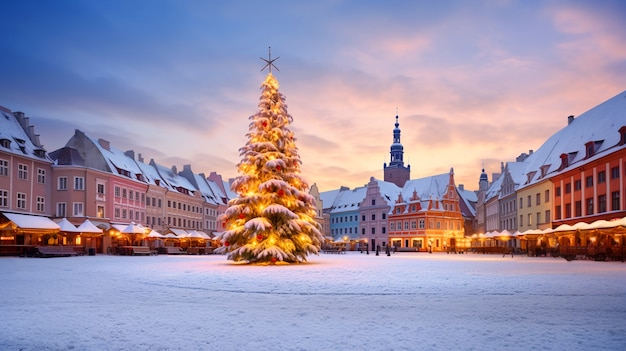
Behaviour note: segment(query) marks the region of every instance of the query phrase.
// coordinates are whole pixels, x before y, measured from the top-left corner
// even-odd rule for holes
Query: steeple
[[[485,170],[483,167],[479,180],[479,191],[486,191],[489,187],[489,183],[488,176],[485,172]]]
[[[406,181],[410,179],[410,165],[406,167],[404,166],[403,155],[404,153],[400,138],[401,131],[399,127],[399,118],[396,114],[395,128],[393,130],[393,142],[390,148],[390,162],[388,166],[384,163],[384,180],[391,182],[401,187],[403,187]]]

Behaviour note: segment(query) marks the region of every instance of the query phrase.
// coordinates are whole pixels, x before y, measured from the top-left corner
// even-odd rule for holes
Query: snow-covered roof
[[[337,197],[334,204],[334,208],[330,212],[331,214],[345,212],[354,211],[358,211],[361,203],[365,197],[366,193],[366,187],[359,187],[352,190],[345,190],[340,192]]]
[[[0,150],[24,157],[35,159],[46,162],[53,162],[48,156],[42,145],[39,144],[38,135],[33,134],[34,127],[29,125],[27,116],[19,119],[8,109],[0,106]],[[31,137],[25,130],[30,130]],[[31,139],[32,136],[35,140]]]
[[[116,174],[137,180],[144,181],[142,178],[143,173],[134,158],[129,157],[122,151],[110,145],[110,143],[106,142],[106,147],[97,139],[86,136],[97,148],[107,163],[112,173]]]
[[[174,190],[178,191],[179,188],[187,189],[190,193],[190,195],[197,190],[187,179],[175,173],[172,169],[158,164],[151,159],[150,165],[154,167],[158,172],[158,173]]]
[[[436,175],[407,181],[402,189],[402,196],[407,201],[412,197],[414,190],[415,190],[421,199],[425,201],[433,197],[433,199],[441,199],[446,192],[449,181],[450,173],[444,173],[442,174]]]
[[[163,188],[172,189],[161,177],[157,170],[152,165],[146,164],[143,162],[137,161],[137,164],[144,176],[144,181],[151,185],[158,186]],[[158,184],[156,183],[158,179]]]
[[[495,197],[499,197],[504,177],[504,175],[500,175],[497,179],[493,181],[488,189],[485,194],[484,202],[486,203],[487,202],[491,199]]]
[[[323,209],[327,209],[332,208],[340,192],[344,190],[350,190],[347,188],[343,187],[341,188],[323,192],[320,192],[320,198],[322,202],[323,208]]]
[[[526,174],[530,176],[533,171],[532,179],[525,179],[520,189],[543,179],[547,176],[551,176],[560,172],[562,154],[568,155],[570,166],[564,169],[565,172],[572,167],[579,167],[601,156],[603,152],[616,146],[620,140],[619,128],[626,125],[626,90],[575,118],[565,127],[554,134],[544,142],[542,146],[526,159]],[[586,158],[586,146],[587,142],[595,142],[595,153],[597,157]],[[542,167],[545,167],[542,178]],[[619,148],[626,148],[624,144]]]
[[[392,206],[401,190],[401,188],[394,183],[376,179],[375,181],[377,182],[382,196],[386,201],[387,205]]]
[[[459,195],[461,202],[462,200],[465,205],[465,209],[466,207],[468,211],[470,211],[469,215],[474,216],[476,215],[476,209],[475,207],[478,200],[477,193],[474,191],[467,190],[463,189],[461,189],[457,187],[457,191]],[[462,211],[463,213],[463,208]]]

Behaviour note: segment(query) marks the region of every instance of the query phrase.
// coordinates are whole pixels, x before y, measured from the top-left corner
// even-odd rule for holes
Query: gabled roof
[[[144,181],[142,175],[143,175],[142,171],[134,159],[128,156],[122,151],[110,145],[110,143],[101,139],[96,139],[86,136],[96,147],[107,163],[110,169],[111,173],[127,177],[135,180]]]
[[[407,203],[413,194],[415,190],[422,201],[428,201],[432,198],[434,200],[440,200],[447,190],[450,178],[450,174],[448,173],[441,174],[407,181],[402,189],[402,196]]]
[[[180,192],[185,192],[181,189],[186,189],[191,196],[197,190],[187,179],[179,175],[170,168],[157,164],[154,160],[150,160],[150,165],[155,168],[162,179],[174,190]]]
[[[38,160],[52,163],[45,150],[39,142],[38,135],[34,134],[34,127],[28,124],[28,118],[23,116],[23,114],[16,112],[19,118],[13,114],[10,110],[0,106],[0,151]]]
[[[341,188],[323,192],[320,192],[320,198],[323,204],[323,209],[328,209],[332,208],[337,198],[341,191],[348,190],[350,189],[346,187],[341,187]]]
[[[488,189],[485,194],[484,201],[484,203],[486,203],[491,199],[495,197],[499,197],[504,177],[503,175],[500,175],[496,180],[492,182],[492,183]]]
[[[375,181],[377,182],[380,190],[381,195],[389,206],[393,206],[398,194],[401,193],[402,188],[398,187],[395,183],[385,181],[376,179]]]
[[[606,101],[575,118],[565,127],[554,134],[544,142],[544,144],[526,159],[526,175],[532,174],[532,179],[525,179],[520,188],[524,187],[537,182],[560,171],[562,154],[568,155],[570,167],[578,167],[598,157],[587,159],[585,143],[594,142],[595,154],[599,156],[605,151],[614,147],[620,142],[620,135],[618,131],[621,127],[626,125],[626,91],[625,91]],[[542,165],[546,169],[542,178]],[[620,148],[626,148],[623,144]],[[567,167],[564,171],[571,169]]]
[[[329,212],[332,214],[337,213],[354,211],[358,211],[361,203],[365,197],[366,193],[366,187],[359,187],[352,190],[344,190],[339,193],[336,199],[334,204],[334,208]]]
[[[147,183],[154,186],[158,186],[170,190],[172,189],[170,185],[162,179],[156,168],[150,165],[140,161],[135,162],[143,173],[145,183]]]

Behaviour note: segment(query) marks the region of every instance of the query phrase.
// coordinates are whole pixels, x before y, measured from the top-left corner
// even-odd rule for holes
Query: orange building
[[[388,218],[389,222],[389,240],[391,245],[401,250],[405,249],[427,251],[456,251],[465,247],[464,236],[464,221],[460,206],[460,199],[454,181],[454,172],[452,168],[449,173],[408,181],[403,188],[403,192],[399,194],[397,199]]]

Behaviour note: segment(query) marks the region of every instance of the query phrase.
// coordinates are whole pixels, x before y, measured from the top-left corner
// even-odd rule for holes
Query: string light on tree
[[[300,168],[301,163],[293,134],[289,127],[293,120],[292,116],[288,114],[284,96],[279,92],[279,83],[272,74],[272,68],[278,70],[274,63],[278,58],[271,59],[271,47],[267,59],[261,58],[266,64],[261,71],[268,68],[269,72],[261,86],[261,95],[258,112],[250,117],[248,140],[245,146],[239,149],[241,160],[237,166],[240,174],[230,186],[239,196],[231,200],[228,208],[220,218],[225,230],[221,236],[223,245],[216,251],[227,254],[228,259],[239,262],[270,264],[305,262],[308,255],[318,253],[323,239],[319,225],[315,220],[315,199],[308,193],[309,187],[306,181],[302,178]]]

